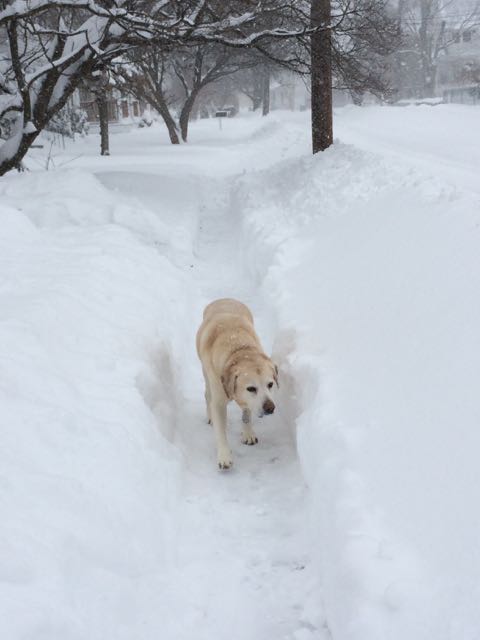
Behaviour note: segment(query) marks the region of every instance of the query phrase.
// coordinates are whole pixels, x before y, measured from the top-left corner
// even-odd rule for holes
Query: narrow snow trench
[[[255,426],[260,443],[252,448],[240,442],[241,421],[239,409],[229,405],[228,434],[234,457],[234,467],[226,473],[217,470],[213,433],[206,421],[203,382],[194,340],[204,305],[218,297],[235,297],[249,305],[256,320],[256,327],[266,352],[270,354],[275,339],[273,319],[244,263],[241,250],[241,213],[234,201],[235,179],[209,180],[199,176],[161,179],[144,174],[136,182],[137,192],[120,180],[117,173],[98,176],[108,186],[127,190],[152,210],[178,209],[177,224],[182,215],[196,216],[192,256],[183,266],[193,280],[198,312],[186,335],[177,336],[177,341],[186,345],[184,362],[176,362],[175,393],[169,393],[174,424],[166,429],[184,461],[180,493],[175,509],[174,533],[166,583],[170,586],[165,597],[169,602],[164,638],[207,640],[227,637],[233,640],[303,639],[324,637],[309,621],[307,609],[312,598],[308,551],[304,534],[306,528],[306,490],[295,448],[293,408],[289,380],[281,379],[275,415],[264,419]],[[183,331],[187,323],[180,321],[178,331]]]

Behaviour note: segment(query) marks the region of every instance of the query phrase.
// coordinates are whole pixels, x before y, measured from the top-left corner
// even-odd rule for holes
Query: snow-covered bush
[[[138,126],[141,128],[146,127],[150,127],[153,123],[154,121],[152,116],[150,112],[146,110],[145,110],[142,115],[140,121],[139,119]]]
[[[10,138],[13,134],[14,128],[15,123],[18,117],[18,113],[14,112],[10,112],[9,114],[1,118],[0,119],[0,139],[6,140]]]
[[[86,135],[88,132],[89,125],[86,111],[78,107],[66,106],[57,113],[57,115],[52,118],[47,127],[47,131],[59,134],[73,139],[75,134]]]

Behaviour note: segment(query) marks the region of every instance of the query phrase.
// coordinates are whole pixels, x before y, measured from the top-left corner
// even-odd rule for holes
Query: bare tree
[[[180,84],[183,95],[182,96],[179,118],[179,124],[182,140],[187,142],[189,120],[196,100],[200,92],[208,85],[214,83],[227,76],[235,73],[240,69],[252,67],[254,60],[243,49],[237,50],[220,45],[198,45],[193,49],[187,49],[183,51],[178,51],[172,56],[171,61],[173,72]]]
[[[304,55],[295,45],[294,41],[278,43],[278,41],[265,43],[249,52],[248,57],[249,65],[235,73],[232,79],[232,85],[251,100],[253,112],[262,107],[262,114],[267,115],[270,110],[270,90],[271,80],[286,70],[291,72],[308,73],[309,67]]]
[[[256,52],[281,65],[299,68],[308,61],[305,47],[312,51],[312,71],[318,84],[318,71],[324,74],[323,87],[329,87],[328,70],[331,64],[334,86],[343,84],[360,92],[369,88],[380,92],[382,85],[378,71],[382,54],[391,48],[393,31],[385,14],[385,0],[338,0],[327,20],[326,0],[291,2],[280,0],[237,0],[231,3],[220,0],[165,0],[153,3],[146,0],[0,0],[0,31],[4,38],[5,55],[0,65],[0,121],[8,120],[11,135],[0,147],[0,175],[18,165],[40,132],[64,105],[81,80],[115,59],[139,47],[154,46],[169,51],[190,51],[175,62],[174,72],[184,89],[184,100],[179,118],[180,134],[186,139],[188,132],[188,120],[194,103],[207,78],[214,78],[231,58],[231,49]],[[323,121],[327,135],[320,147],[328,146],[331,140],[331,103],[326,92],[322,95],[326,103],[314,112]],[[158,103],[160,113],[168,120],[168,100]],[[210,47],[220,52],[221,64],[211,61]],[[268,83],[263,82],[263,95],[268,96]],[[169,128],[173,140],[176,126]]]
[[[152,47],[134,52],[127,61],[115,66],[115,73],[120,79],[123,89],[144,100],[160,113],[169,131],[170,139],[173,144],[179,143],[179,134],[185,143],[188,137],[188,127],[193,107],[200,93],[208,86],[227,76],[235,73],[240,69],[248,68],[255,64],[255,59],[241,48],[237,49],[220,44],[207,44],[170,48],[166,50],[159,47]],[[173,114],[178,109],[178,124]]]
[[[432,97],[436,94],[438,63],[440,56],[446,53],[450,47],[463,32],[480,23],[480,1],[464,6],[451,0],[402,0],[399,4],[399,16],[403,37],[403,45],[397,56],[404,70],[404,74],[399,74],[397,81],[401,89],[404,84],[413,85],[412,93],[421,98]],[[410,82],[404,82],[405,75]]]
[[[133,47],[152,43],[168,46],[189,43],[217,43],[234,47],[250,47],[266,38],[281,38],[299,36],[308,30],[301,8],[271,0],[259,4],[246,0],[239,0],[234,3],[223,3],[218,0],[165,0],[153,3],[147,0],[3,0],[0,4],[0,27],[6,55],[0,66],[0,120],[10,120],[12,136],[0,146],[0,175],[18,165],[34,141],[50,120],[64,105],[82,79],[89,76],[99,64],[103,65]],[[276,28],[270,28],[274,12]]]
[[[167,128],[171,144],[180,144],[178,125],[171,111],[171,107],[175,101],[175,97],[170,91],[169,80],[170,76],[168,70],[169,58],[165,50],[157,46],[136,50],[113,66],[113,72],[122,91],[127,92],[150,105],[160,114]]]
[[[237,89],[251,100],[252,104],[252,110],[255,111],[261,107],[263,98],[263,77],[258,73],[258,69],[254,67],[251,69],[241,70],[240,72],[236,73],[233,79],[234,85]]]

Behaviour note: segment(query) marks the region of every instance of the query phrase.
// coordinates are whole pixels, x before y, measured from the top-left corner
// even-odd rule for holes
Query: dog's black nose
[[[263,409],[264,413],[268,415],[273,414],[275,407],[274,403],[270,400],[266,400],[263,405]]]

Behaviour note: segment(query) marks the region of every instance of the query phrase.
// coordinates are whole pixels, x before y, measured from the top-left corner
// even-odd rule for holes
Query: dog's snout
[[[273,402],[269,399],[265,401],[263,405],[263,410],[265,414],[269,415],[273,413],[275,409],[275,406]]]

